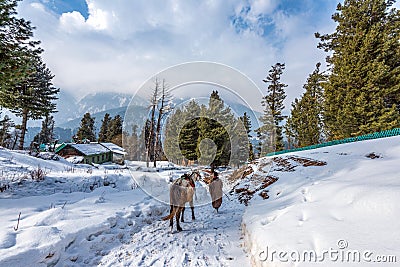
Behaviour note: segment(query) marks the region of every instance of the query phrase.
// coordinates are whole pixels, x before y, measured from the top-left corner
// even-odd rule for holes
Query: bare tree
[[[161,95],[158,102],[158,115],[156,129],[155,133],[154,152],[154,167],[156,167],[156,163],[158,157],[159,159],[162,151],[161,140],[160,138],[162,123],[163,120],[165,115],[167,114],[172,110],[171,99],[172,98],[169,92],[167,84],[165,83],[165,79],[163,79],[162,84],[161,91]]]
[[[155,114],[158,104],[158,97],[160,88],[159,87],[159,82],[157,78],[156,78],[155,82],[155,86],[150,100],[150,107],[151,112],[149,125],[144,126],[148,127],[147,132],[145,136],[146,140],[146,166],[149,167],[149,160],[150,162],[152,152],[154,152],[154,136],[155,130],[154,132],[155,124]]]

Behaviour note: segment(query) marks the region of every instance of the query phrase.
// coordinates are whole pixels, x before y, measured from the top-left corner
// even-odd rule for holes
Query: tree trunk
[[[18,132],[15,132],[15,134],[12,146],[11,147],[12,150],[14,150],[19,137],[19,136]]]
[[[158,99],[157,99],[159,87],[158,81],[156,78],[155,84],[155,88],[153,93],[151,105],[152,105],[151,115],[151,119],[148,139],[146,151],[146,166],[149,167],[149,162],[151,159],[151,152],[154,152],[154,129],[155,110],[157,106],[158,102]]]
[[[160,102],[160,106],[157,121],[157,123],[155,135],[154,154],[154,167],[156,167],[156,165],[157,157],[161,149],[161,148],[159,145],[159,138],[161,130],[161,122],[164,111],[165,93],[165,85],[163,80],[162,90],[162,94]]]
[[[20,140],[19,141],[19,145],[18,149],[21,150],[23,150],[24,146],[24,140],[27,126],[28,116],[28,110],[26,109],[24,109],[22,115],[21,132]]]

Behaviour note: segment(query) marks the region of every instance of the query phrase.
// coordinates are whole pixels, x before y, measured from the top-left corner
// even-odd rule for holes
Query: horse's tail
[[[175,215],[177,211],[178,210],[174,207],[168,216],[162,217],[161,219],[165,221],[168,220],[172,219]]]

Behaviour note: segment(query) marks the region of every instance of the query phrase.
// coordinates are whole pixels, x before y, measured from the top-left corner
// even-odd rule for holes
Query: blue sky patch
[[[63,13],[75,11],[79,11],[86,20],[88,17],[88,8],[87,4],[85,0],[40,0],[42,4],[43,4],[48,8],[54,12],[60,15]]]

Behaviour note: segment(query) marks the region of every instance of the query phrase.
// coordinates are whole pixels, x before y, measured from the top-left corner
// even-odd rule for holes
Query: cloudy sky
[[[134,93],[149,77],[170,66],[190,61],[212,61],[228,65],[241,71],[256,83],[264,91],[266,85],[262,82],[271,66],[277,62],[283,62],[287,65],[282,80],[288,85],[286,106],[289,108],[291,101],[302,93],[302,86],[318,61],[323,61],[326,55],[316,47],[317,41],[314,37],[314,32],[329,33],[336,27],[331,18],[338,0],[260,0],[252,1],[234,0],[230,1],[166,0],[149,1],[145,0],[23,0],[19,5],[19,14],[33,23],[36,27],[35,36],[42,41],[42,46],[45,50],[43,57],[55,76],[55,85],[79,98],[90,92],[105,91]]]

